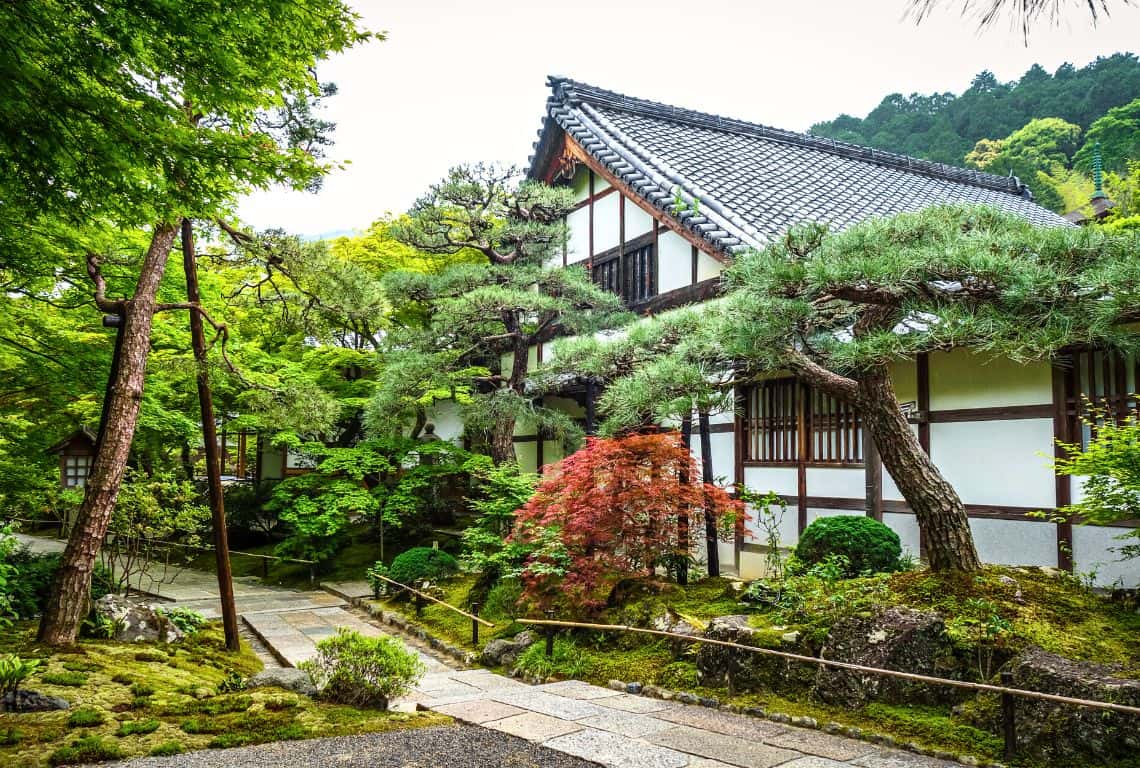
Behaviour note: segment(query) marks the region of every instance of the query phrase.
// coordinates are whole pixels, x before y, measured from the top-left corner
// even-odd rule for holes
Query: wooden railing
[[[547,611],[548,619],[517,619],[518,623],[531,626],[546,627],[546,656],[553,655],[554,636],[558,628],[635,633],[668,638],[685,643],[698,643],[729,648],[827,667],[973,691],[998,694],[1001,698],[1005,757],[1010,760],[1015,756],[1017,749],[1015,709],[1013,705],[1015,697],[1039,700],[1135,716],[1140,716],[1140,708],[1108,702],[1078,698],[1010,687],[1014,677],[1010,671],[1001,672],[1002,685],[969,682],[856,664],[741,644],[727,641],[631,626],[554,620],[551,611]]]
[[[472,612],[468,612],[424,592],[377,573],[370,572],[370,577],[403,589],[415,596],[416,616],[421,616],[424,605],[423,601],[429,601],[442,606],[472,620],[472,645],[477,647],[479,640],[479,625],[491,628],[495,627],[493,623],[479,617],[477,614],[479,603],[472,603]],[[374,596],[379,599],[378,589]]]

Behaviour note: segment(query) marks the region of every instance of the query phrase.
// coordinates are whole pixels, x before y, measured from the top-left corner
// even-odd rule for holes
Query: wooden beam
[[[699,255],[700,251],[694,246],[692,246],[691,253],[691,284],[695,285],[698,283],[699,265]]]
[[[806,471],[807,467],[807,456],[810,445],[808,435],[808,395],[809,391],[806,386],[798,382],[792,390],[795,394],[794,406],[796,410],[797,428],[797,455],[796,459],[797,477],[797,527],[798,535],[802,535],[807,526],[807,496],[808,492]]]
[[[731,258],[708,242],[685,227],[652,204],[642,198],[620,179],[581,147],[571,136],[566,135],[567,150],[594,173],[606,180],[610,185],[619,189],[633,202],[661,224],[679,235],[692,245],[722,263],[728,263]],[[591,186],[591,196],[593,191]]]
[[[1073,374],[1073,368],[1063,369],[1054,363],[1052,370],[1054,458],[1063,458],[1065,454],[1058,442],[1073,442],[1071,432],[1071,422],[1068,411],[1068,404],[1071,390],[1070,385]],[[1074,568],[1073,551],[1073,523],[1071,517],[1057,524],[1057,567],[1071,572]],[[1055,473],[1055,502],[1057,509],[1071,504],[1072,496],[1071,477]]]
[[[867,515],[880,522],[883,520],[882,471],[882,463],[875,442],[868,429],[864,428],[862,436],[865,478],[865,510]]]

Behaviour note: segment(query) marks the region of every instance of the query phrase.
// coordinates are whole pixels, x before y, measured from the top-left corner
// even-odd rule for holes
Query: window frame
[[[591,257],[588,263],[591,280],[595,285],[618,295],[626,306],[632,308],[648,303],[659,295],[659,256],[656,240],[652,231]],[[637,255],[645,250],[652,267],[643,276],[649,283],[646,296],[635,297],[630,289],[635,283],[630,274],[630,264]],[[610,267],[615,263],[616,267],[619,290],[615,292],[608,285],[598,282],[599,268]]]
[[[862,419],[854,405],[812,387],[793,377],[779,377],[755,382],[740,388],[740,415],[739,419],[741,460],[742,466],[791,468],[801,466],[824,468],[861,468],[865,466],[865,457]],[[784,411],[783,415],[776,417],[777,422],[783,425],[781,431],[773,438],[767,451],[759,451],[767,458],[754,458],[753,445],[762,449],[767,441],[764,436],[769,427],[764,426],[765,416],[752,416],[752,409],[764,401],[770,408]],[[817,429],[824,415],[831,431]],[[761,436],[754,444],[752,437],[755,431]],[[824,405],[831,406],[826,415],[821,412]],[[769,390],[773,393],[765,401],[764,390]],[[779,454],[781,458],[770,458],[774,454]],[[788,396],[792,397],[789,411]],[[795,420],[789,423],[789,414]]]

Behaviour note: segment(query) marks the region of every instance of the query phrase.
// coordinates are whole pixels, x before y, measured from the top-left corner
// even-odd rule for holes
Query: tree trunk
[[[110,393],[105,429],[88,478],[84,500],[77,514],[39,629],[39,641],[56,647],[74,644],[81,623],[89,610],[90,590],[95,562],[106,532],[127,464],[141,404],[156,296],[177,229],[175,225],[161,224],[156,226],[140,272],[134,297],[125,303],[121,333],[122,355]]]
[[[713,516],[710,501],[706,489],[704,493],[704,512],[708,573],[710,577],[720,577],[719,553],[715,518]],[[710,484],[714,482],[711,449],[711,438],[708,408],[700,408],[698,412],[698,424],[701,448],[702,468],[702,479],[705,484]]]
[[[240,641],[228,545],[228,536],[221,479],[221,461],[209,377],[206,342],[202,318],[198,311],[190,310],[189,315],[193,350],[197,369],[196,377],[206,461],[209,503],[211,507],[217,575],[226,649],[232,652],[240,652]],[[185,218],[182,223],[182,245],[188,300],[191,305],[199,306],[200,298],[191,221]]]
[[[678,545],[677,581],[680,586],[686,586],[688,581],[690,546],[690,524],[688,510],[684,508],[679,512],[678,523]],[[691,450],[692,418],[691,412],[682,417],[681,434],[682,442],[687,452]],[[688,485],[690,480],[688,471],[682,469],[678,481],[683,485]]]
[[[515,418],[500,416],[493,426],[490,443],[491,458],[496,465],[516,461],[516,454],[514,444]]]
[[[877,366],[857,379],[859,405],[866,426],[874,440],[884,465],[915,515],[925,541],[929,565],[933,571],[976,571],[982,566],[975,548],[965,507],[952,485],[948,483],[925,452],[911,429],[899,404],[885,366]]]

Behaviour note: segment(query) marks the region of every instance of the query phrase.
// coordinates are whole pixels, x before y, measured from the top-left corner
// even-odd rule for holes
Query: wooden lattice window
[[[622,297],[627,305],[634,305],[647,300],[657,295],[658,285],[658,273],[656,252],[652,242],[637,244],[627,244],[625,252],[620,248],[594,257],[591,268],[592,281],[601,288]]]
[[[1136,410],[1139,375],[1137,360],[1126,357],[1115,351],[1090,349],[1072,353],[1070,366],[1066,373],[1065,409],[1069,419],[1069,434],[1074,443],[1079,436],[1081,444],[1086,447],[1095,432],[1095,427],[1087,417],[1091,411],[1097,414],[1097,420],[1110,419],[1118,421]]]
[[[765,380],[743,390],[743,405],[742,434],[743,460],[747,463],[776,464],[795,464],[801,461],[816,464],[861,464],[863,460],[862,425],[858,411],[851,405],[828,394],[809,388],[792,378]]]
[[[90,470],[93,457],[89,455],[64,455],[62,459],[62,478],[64,487],[85,487]]]

